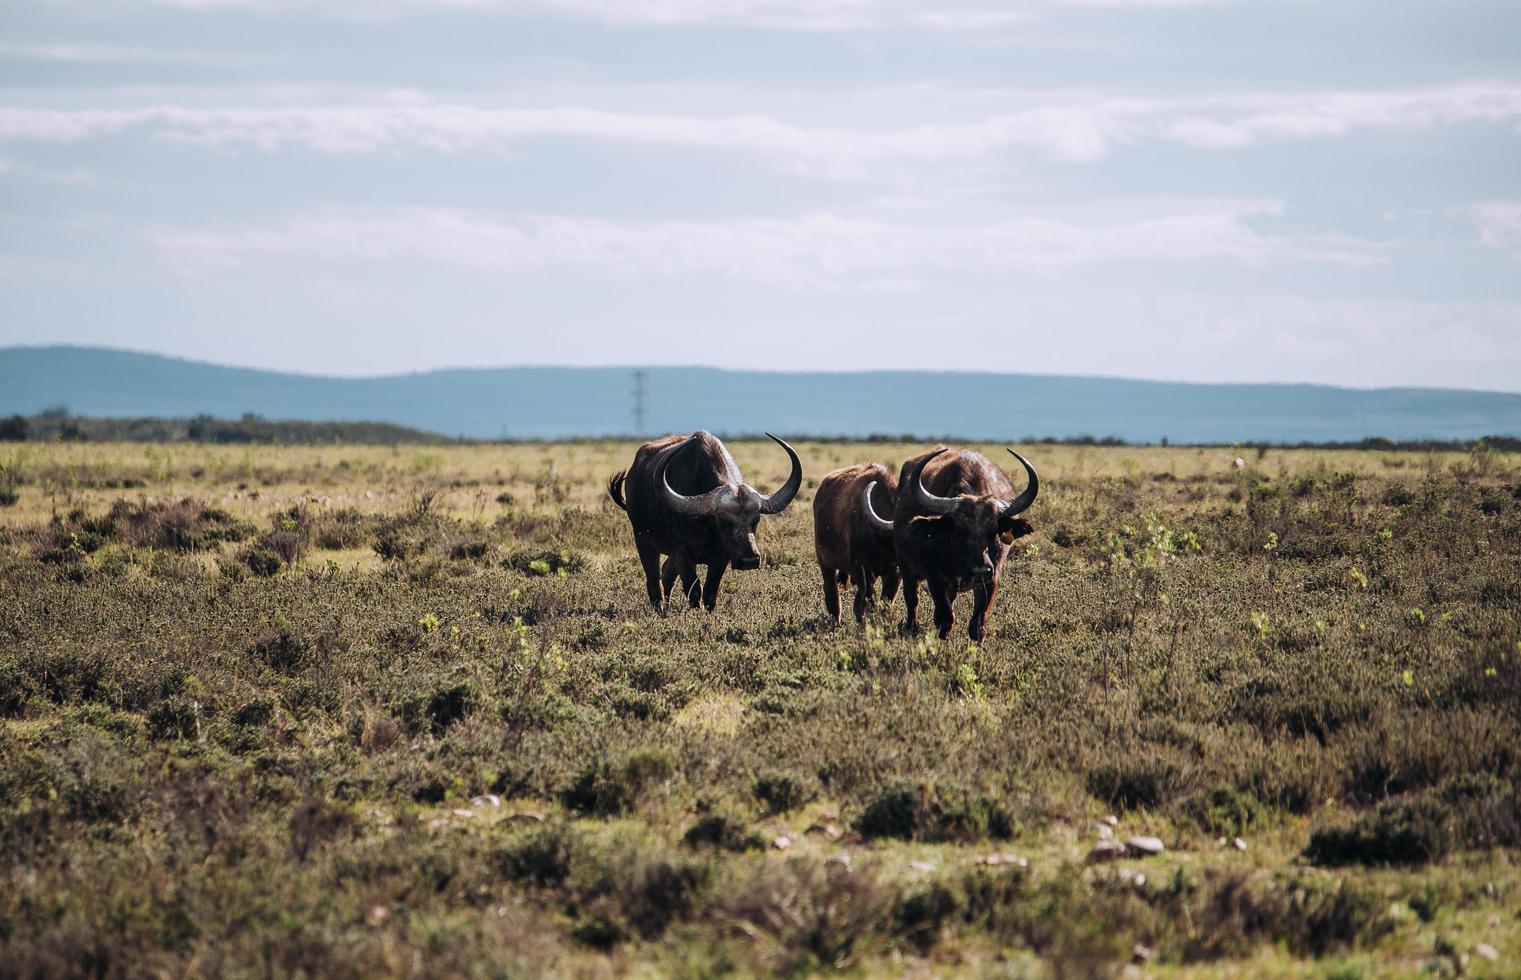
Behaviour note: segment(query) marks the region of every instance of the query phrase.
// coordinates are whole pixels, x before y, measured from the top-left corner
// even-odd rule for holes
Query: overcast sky
[[[1521,391],[1521,4],[1509,0],[348,0],[6,0],[0,37],[0,343],[98,343],[243,365],[348,375],[501,364],[693,364],[782,369],[946,368],[1184,379],[1438,385]]]

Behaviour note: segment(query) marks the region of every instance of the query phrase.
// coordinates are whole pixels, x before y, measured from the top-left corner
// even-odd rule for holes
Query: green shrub
[[[289,819],[289,844],[292,856],[299,862],[305,862],[316,849],[329,843],[352,826],[353,818],[346,809],[329,801],[320,799],[309,799],[293,809]]]
[[[293,673],[308,665],[312,658],[312,645],[303,638],[293,634],[287,626],[268,630],[261,634],[249,648],[250,654],[280,673]]]
[[[312,538],[318,547],[331,550],[359,548],[374,543],[374,521],[356,509],[350,507],[336,509],[322,514],[312,529]]]
[[[265,698],[255,698],[236,710],[232,716],[233,723],[241,727],[256,727],[266,725],[274,715],[274,703]]]
[[[771,971],[785,975],[804,975],[825,970],[837,970],[875,948],[889,923],[892,909],[892,894],[869,868],[859,870],[798,856],[777,864],[763,863],[750,875],[739,879],[715,903],[721,920],[742,924],[746,931],[764,937],[777,954]]]
[[[464,537],[454,540],[448,547],[449,558],[456,560],[477,560],[485,556],[491,549],[490,543],[482,539],[471,537]]]
[[[411,734],[441,735],[451,726],[476,709],[480,699],[480,691],[477,683],[470,678],[438,685],[430,692],[414,695],[403,700],[397,708],[397,716]]]
[[[902,898],[893,912],[893,931],[913,943],[923,955],[937,944],[946,929],[961,918],[966,910],[962,896],[943,883],[934,883],[928,887]]]
[[[617,765],[611,765],[605,760],[594,761],[585,766],[572,782],[560,791],[559,798],[564,805],[573,810],[595,816],[614,816],[631,810],[654,784],[668,780],[674,768],[669,756],[659,750],[635,750]]]
[[[912,839],[919,833],[922,824],[927,822],[929,808],[923,789],[908,785],[899,785],[884,790],[869,801],[855,825],[858,832],[868,838],[885,837]]]
[[[616,922],[604,915],[593,915],[578,922],[571,931],[572,937],[578,942],[602,952],[609,952],[628,938],[628,933]]]
[[[813,795],[801,778],[788,774],[766,774],[756,780],[752,790],[754,797],[763,804],[768,815],[782,814],[796,809],[809,802]]]
[[[376,520],[374,528],[374,549],[381,558],[390,561],[399,561],[420,556],[439,543],[444,534],[459,526],[431,510],[432,496],[419,497],[411,510],[403,513],[385,516]]]
[[[154,707],[148,716],[148,735],[155,740],[186,740],[198,738],[200,732],[200,707],[188,698],[174,697],[162,701]]]
[[[1262,805],[1253,795],[1228,786],[1218,786],[1206,792],[1192,796],[1184,803],[1184,808],[1201,829],[1213,835],[1231,837],[1245,834],[1251,829],[1264,823],[1266,814]]]
[[[1153,809],[1171,803],[1187,791],[1189,780],[1187,774],[1180,765],[1170,759],[1156,757],[1156,746],[1146,746],[1101,764],[1087,773],[1086,782],[1088,793],[1106,803],[1126,810]]]
[[[1456,847],[1448,806],[1423,793],[1412,798],[1387,801],[1347,826],[1322,829],[1312,834],[1305,855],[1316,864],[1339,866],[1355,864],[1374,865],[1417,865],[1440,859]]]
[[[257,545],[246,548],[238,554],[239,560],[255,575],[261,577],[271,577],[277,574],[284,565],[284,561],[278,553]]]
[[[880,792],[869,801],[855,824],[856,830],[867,838],[887,837],[923,841],[973,841],[987,839],[1007,840],[1014,835],[1014,818],[998,798],[982,794],[970,794],[962,790],[931,785],[896,784]]]
[[[699,819],[683,836],[683,842],[689,846],[698,847],[711,847],[734,852],[763,849],[766,843],[760,835],[749,830],[739,820],[720,814],[710,814]]]
[[[697,908],[700,895],[709,878],[705,866],[685,861],[657,859],[646,862],[636,862],[625,870],[618,897],[624,916],[641,936],[647,939],[657,938],[675,921],[690,917]]]
[[[225,512],[187,497],[174,502],[116,500],[105,520],[115,538],[137,546],[187,552],[205,549],[224,541],[237,542],[244,540],[250,533],[249,527]]]
[[[1237,872],[1208,873],[1198,889],[1163,888],[1152,901],[1175,922],[1181,920],[1192,924],[1187,934],[1173,940],[1184,961],[1243,955],[1262,942],[1279,942],[1298,956],[1321,956],[1338,949],[1369,945],[1393,929],[1386,899],[1375,889],[1351,882],[1306,875],[1265,879]]]
[[[515,880],[524,881],[540,886],[559,885],[570,875],[578,841],[569,826],[561,823],[553,823],[537,829],[511,843],[498,848],[495,854],[495,866],[503,874]]]
[[[585,557],[578,552],[568,549],[531,549],[515,551],[508,555],[502,562],[503,567],[531,576],[552,576],[573,574],[582,570],[586,564]]]
[[[289,565],[297,563],[304,555],[307,549],[307,538],[297,530],[285,529],[277,529],[261,536],[255,546],[260,551],[278,556],[283,563]]]

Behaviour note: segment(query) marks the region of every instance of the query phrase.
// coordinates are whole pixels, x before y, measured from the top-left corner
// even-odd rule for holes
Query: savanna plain
[[[717,611],[649,610],[625,515],[606,499],[606,478],[632,460],[632,442],[549,445],[253,447],[53,443],[0,446],[0,973],[7,976],[742,975],[840,971],[857,975],[1518,975],[1521,949],[1521,458],[1480,448],[1466,454],[1018,445],[1043,475],[1030,536],[1012,552],[982,645],[966,641],[967,595],[950,640],[898,635],[902,598],[858,626],[825,617],[808,507],[819,476],[842,463],[879,459],[893,467],[922,445],[803,443],[804,492],[761,529],[762,568],[726,577]],[[770,442],[730,442],[748,480],[767,492],[784,480],[787,458]],[[1104,852],[1135,835],[1160,839],[1161,854]]]

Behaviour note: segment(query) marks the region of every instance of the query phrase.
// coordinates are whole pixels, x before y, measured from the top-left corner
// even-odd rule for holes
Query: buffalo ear
[[[1017,539],[1037,533],[1034,526],[1028,521],[1023,518],[1016,518],[1009,522],[1009,526],[999,533],[1000,540],[1007,545],[1011,544]]]

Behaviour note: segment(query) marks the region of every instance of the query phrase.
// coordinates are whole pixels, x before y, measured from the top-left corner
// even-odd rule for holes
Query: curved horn
[[[718,495],[725,487],[717,487],[704,494],[689,496],[681,494],[674,490],[669,483],[666,472],[670,461],[676,451],[688,443],[684,441],[672,445],[661,451],[655,462],[655,477],[663,488],[667,505],[677,513],[687,516],[709,516],[715,511]]]
[[[890,534],[894,529],[894,523],[879,516],[874,507],[870,497],[880,482],[873,480],[866,488],[862,498],[862,512],[868,523],[877,531]]]
[[[1029,508],[1036,499],[1039,488],[1039,480],[1036,470],[1023,456],[1011,449],[1006,450],[1022,464],[1028,475],[1027,487],[1021,494],[1011,501],[1005,502],[999,518],[1001,524],[1006,523]]]
[[[919,459],[906,475],[907,484],[914,499],[922,509],[931,514],[943,515],[951,512],[955,506],[955,499],[938,496],[928,491],[922,484],[921,474],[928,462],[947,451],[947,447],[942,447]]]
[[[797,494],[801,486],[803,473],[799,457],[788,443],[766,432],[768,437],[781,446],[787,453],[791,462],[791,472],[788,479],[781,488],[769,495],[761,495],[761,514],[777,514],[786,508]]]

